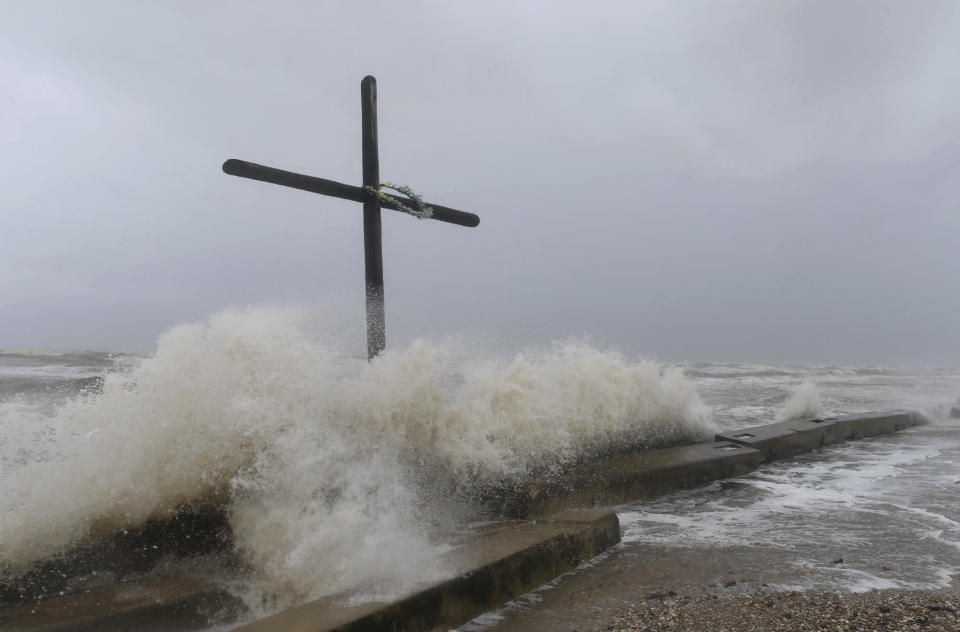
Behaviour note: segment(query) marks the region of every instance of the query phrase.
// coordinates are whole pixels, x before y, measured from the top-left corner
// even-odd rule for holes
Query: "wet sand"
[[[809,592],[789,592],[789,586],[802,576],[806,583],[817,577],[793,564],[796,555],[788,551],[756,547],[714,549],[671,547],[632,544],[621,546],[589,568],[580,569],[471,625],[459,628],[463,631],[485,629],[494,632],[549,631],[606,632],[610,630],[810,630],[825,629],[896,630],[923,629],[960,631],[958,603],[960,584],[955,576],[952,587],[942,591],[901,592],[887,591],[837,595]],[[880,551],[870,564],[896,582],[897,569],[886,567]],[[824,550],[825,558],[835,553]]]

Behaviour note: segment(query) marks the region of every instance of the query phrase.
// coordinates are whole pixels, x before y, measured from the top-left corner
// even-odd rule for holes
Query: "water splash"
[[[796,387],[785,404],[778,412],[776,417],[776,421],[784,421],[815,418],[821,414],[823,410],[820,393],[816,385],[812,382],[807,381]]]
[[[513,483],[601,453],[706,437],[716,431],[705,408],[682,372],[647,361],[628,363],[616,352],[599,350],[577,340],[558,343],[547,351],[521,354],[506,360],[469,356],[454,345],[418,340],[402,350],[389,351],[372,363],[346,358],[336,345],[310,334],[303,314],[291,310],[263,309],[218,314],[205,323],[182,325],[161,336],[155,353],[123,371],[106,375],[101,390],[65,402],[51,414],[16,403],[0,404],[0,455],[8,472],[0,480],[0,566],[8,574],[20,573],[36,561],[98,536],[171,515],[184,505],[215,503],[226,505],[238,552],[251,569],[250,583],[285,604],[349,589],[374,597],[392,596],[442,573],[443,535],[450,525],[477,510],[470,501],[482,488]]]

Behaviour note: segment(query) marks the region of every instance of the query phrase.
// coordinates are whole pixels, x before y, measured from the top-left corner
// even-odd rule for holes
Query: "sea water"
[[[706,362],[669,366],[574,340],[497,357],[460,343],[422,340],[389,351],[372,363],[347,356],[334,337],[321,335],[302,313],[292,310],[263,309],[219,314],[204,322],[178,326],[160,337],[153,353],[138,355],[99,353],[46,354],[0,353],[0,570],[11,579],[39,560],[151,519],[171,516],[183,506],[214,503],[225,506],[245,575],[231,585],[252,605],[284,606],[346,590],[361,600],[396,596],[444,575],[442,556],[450,547],[445,535],[457,526],[483,517],[475,500],[483,490],[517,484],[605,454],[709,438],[714,432],[787,418],[906,407],[924,409],[936,422],[960,390],[960,375],[953,371],[846,367],[772,366]],[[890,440],[840,446],[817,458],[769,467],[743,480],[739,496],[717,488],[621,509],[625,541],[697,542],[714,547],[764,536],[779,546],[798,546],[818,527],[798,519],[842,506],[856,514],[903,512],[904,519],[874,544],[889,547],[889,540],[919,534],[955,551],[960,534],[951,502],[960,480],[960,443],[952,426],[935,424]],[[943,565],[921,569],[924,586],[943,582]],[[837,579],[854,587],[878,582],[853,572]],[[845,538],[874,538],[866,527]]]
[[[865,591],[875,589],[943,589],[955,586],[960,577],[960,420],[950,420],[947,411],[960,392],[960,371],[941,369],[912,369],[695,364],[690,371],[705,402],[714,406],[714,417],[725,429],[794,416],[803,417],[819,408],[822,415],[907,408],[922,411],[928,423],[894,434],[829,446],[817,452],[762,466],[751,474],[648,501],[630,503],[618,508],[626,547],[656,545],[720,551],[747,548],[771,550],[788,566],[778,573],[784,578],[768,589]]]
[[[102,536],[174,514],[183,506],[218,504],[226,509],[237,554],[247,572],[242,580],[247,601],[280,607],[331,593],[353,590],[358,599],[389,598],[444,575],[445,536],[458,526],[483,517],[475,500],[486,490],[507,487],[599,455],[709,437],[717,429],[682,369],[644,360],[628,361],[619,354],[573,340],[503,358],[487,357],[455,344],[422,340],[388,351],[373,362],[347,357],[334,338],[317,334],[303,314],[292,310],[261,309],[217,314],[207,322],[182,325],[161,336],[153,353],[140,357],[81,354],[48,356],[7,353],[0,360],[20,387],[4,392],[0,407],[0,566],[8,579],[28,570],[34,563]]]

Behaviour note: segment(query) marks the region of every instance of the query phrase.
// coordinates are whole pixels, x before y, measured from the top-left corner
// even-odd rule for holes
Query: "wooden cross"
[[[363,187],[380,188],[377,131],[376,79],[372,76],[366,76],[361,83],[362,139],[362,188],[325,179],[299,174],[235,159],[229,159],[222,166],[223,171],[228,174],[276,184],[363,203],[364,219],[364,241],[366,288],[366,314],[368,358],[372,359],[385,348],[385,315],[380,208],[402,211],[417,207],[416,202],[398,196],[399,203],[379,198]],[[480,224],[477,215],[430,203],[424,203],[432,209],[431,219],[471,227]]]

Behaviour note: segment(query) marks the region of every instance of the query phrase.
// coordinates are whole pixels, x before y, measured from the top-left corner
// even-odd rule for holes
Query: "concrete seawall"
[[[491,536],[481,536],[465,547],[452,553],[454,564],[460,569],[452,577],[392,603],[372,603],[351,607],[338,607],[336,597],[324,599],[282,612],[238,628],[244,632],[264,632],[280,630],[323,632],[351,632],[401,629],[407,632],[423,632],[455,626],[533,589],[599,554],[620,540],[619,525],[615,512],[603,510],[580,510],[572,509],[532,522],[517,523]]]
[[[764,460],[758,451],[729,441],[718,441],[709,443],[694,444],[612,457],[596,463],[582,465],[566,474],[523,486],[505,498],[504,509],[506,515],[523,518],[531,518],[572,506],[588,507],[619,504],[632,500],[645,499],[680,489],[699,486],[717,479],[740,475],[753,470]]]
[[[716,440],[733,442],[759,451],[765,462],[790,457],[842,441],[862,438],[895,432],[922,423],[924,418],[916,411],[897,411],[889,413],[854,414],[822,419],[794,420],[717,434]]]
[[[715,441],[617,456],[577,467],[561,475],[526,485],[502,495],[504,517],[520,518],[469,532],[466,543],[450,553],[451,577],[393,602],[345,606],[342,597],[330,596],[241,626],[245,632],[272,630],[306,632],[385,630],[430,631],[450,628],[522,594],[587,561],[619,541],[619,524],[613,511],[587,508],[614,505],[651,497],[750,472],[763,463],[808,452],[830,444],[898,431],[924,422],[922,415],[911,411],[844,415],[827,419],[789,421],[718,434]],[[123,590],[111,586],[0,610],[0,630],[84,630],[144,628],[136,622],[168,623],[155,629],[202,629],[196,624],[215,606],[221,612],[238,614],[238,601],[211,584],[190,578],[151,579],[122,584]]]

